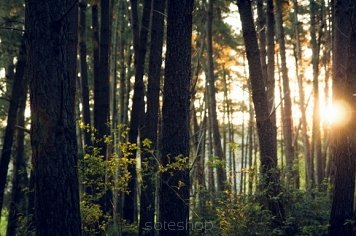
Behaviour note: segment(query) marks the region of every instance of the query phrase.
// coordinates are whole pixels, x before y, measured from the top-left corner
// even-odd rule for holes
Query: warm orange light
[[[327,120],[329,124],[336,126],[341,126],[346,124],[350,121],[351,117],[351,111],[350,107],[346,102],[342,101],[333,101],[333,103],[329,105],[325,108],[324,113],[325,120]]]

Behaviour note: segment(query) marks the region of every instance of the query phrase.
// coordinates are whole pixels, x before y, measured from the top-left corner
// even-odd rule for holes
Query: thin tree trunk
[[[79,44],[80,66],[81,83],[82,107],[83,111],[82,118],[84,125],[91,125],[90,109],[89,100],[89,96],[88,73],[87,56],[86,35],[86,10],[87,4],[86,0],[81,0],[80,4],[79,13]],[[84,144],[87,146],[92,146],[91,137],[90,132],[84,131]]]
[[[27,205],[27,196],[23,190],[28,187],[27,166],[26,159],[25,161],[24,140],[25,133],[24,129],[17,129],[16,152],[13,163],[14,168],[11,194],[11,198],[8,217],[6,235],[9,236],[18,235],[22,235],[27,234],[20,227],[19,221],[20,217],[26,215]],[[17,125],[20,127],[25,127],[25,118],[24,114],[26,106],[26,102],[28,81],[25,77],[23,80],[23,85],[17,93],[20,93],[19,102],[19,107],[17,115]],[[20,55],[18,63],[23,63],[24,57],[26,55]],[[25,49],[22,49],[24,54]]]
[[[306,116],[305,96],[304,92],[303,77],[303,73],[300,72],[302,67],[302,54],[299,35],[298,20],[298,7],[297,0],[293,0],[294,8],[294,24],[296,41],[295,46],[294,52],[296,64],[296,74],[298,83],[299,95],[299,100],[301,115],[302,136],[303,144],[303,149],[305,161],[305,176],[306,190],[310,190],[312,186],[313,180],[311,165],[312,156],[311,155],[310,143],[307,130],[308,130],[308,126]]]
[[[292,110],[292,106],[290,89],[289,82],[287,65],[286,59],[285,36],[283,25],[283,17],[282,0],[277,0],[276,9],[276,25],[278,33],[278,39],[280,50],[281,68],[283,83],[283,99],[284,103],[283,122],[284,137],[285,147],[286,165],[287,183],[295,185],[296,181],[299,177],[297,171],[294,170],[295,153],[293,143],[293,131]]]
[[[207,33],[207,41],[208,63],[208,88],[210,100],[209,108],[210,112],[209,113],[209,117],[211,120],[213,135],[213,142],[214,156],[221,160],[221,166],[217,166],[217,192],[225,190],[227,180],[225,166],[225,156],[222,149],[221,138],[217,116],[217,112],[215,92],[215,78],[214,73],[213,50],[212,28],[213,14],[213,1],[209,0],[208,5]]]
[[[138,28],[137,1],[131,1],[132,21],[134,45],[134,53],[135,59],[134,63],[135,67],[135,80],[133,98],[128,137],[128,141],[133,144],[137,142],[140,126],[143,121],[144,101],[144,81],[143,83],[144,67],[149,29],[151,10],[151,0],[145,0],[144,3],[140,31]],[[123,217],[128,223],[132,223],[136,221],[135,213],[137,205],[136,203],[137,185],[137,180],[136,165],[132,163],[128,168],[131,175],[128,185],[129,193],[124,195]],[[135,152],[130,156],[131,160],[136,158],[136,154]]]
[[[258,47],[256,31],[254,27],[251,5],[250,0],[241,0],[237,2],[239,10],[242,24],[242,28],[245,45],[249,68],[250,80],[252,92],[252,97],[255,109],[258,134],[260,149],[261,173],[261,188],[266,191],[265,197],[266,205],[275,217],[273,220],[273,226],[278,226],[283,225],[285,215],[282,203],[277,197],[280,192],[279,174],[277,168],[277,154],[275,138],[276,134],[276,129],[272,122],[269,111],[267,98],[260,59],[260,53]]]
[[[4,136],[2,152],[1,151],[0,170],[0,214],[3,207],[3,203],[6,183],[7,179],[8,168],[11,156],[11,152],[13,144],[13,139],[17,117],[17,112],[21,98],[24,96],[23,92],[23,88],[25,85],[24,80],[24,76],[26,64],[26,50],[24,42],[22,42],[19,52],[18,61],[16,65],[16,72],[13,78],[14,81],[12,86],[11,97],[10,103],[8,109],[7,123]]]
[[[158,130],[159,108],[160,81],[161,74],[162,56],[164,25],[164,14],[166,2],[165,0],[153,0],[152,22],[151,29],[151,39],[149,59],[148,88],[147,86],[147,111],[145,115],[145,124],[143,127],[143,131],[142,140],[147,139],[151,141],[151,145],[149,148],[153,150],[155,156],[156,154],[158,139]],[[152,229],[147,232],[144,231],[145,224],[148,222],[154,222],[154,216],[155,208],[154,201],[155,197],[156,181],[155,174],[157,170],[157,163],[152,153],[143,151],[142,156],[142,182],[143,186],[141,190],[140,207],[139,235],[154,235],[154,230]]]

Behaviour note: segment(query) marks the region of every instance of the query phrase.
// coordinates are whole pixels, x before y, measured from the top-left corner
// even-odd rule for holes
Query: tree
[[[333,104],[343,104],[346,113],[349,119],[342,124],[334,124],[332,131],[332,153],[335,166],[335,175],[332,206],[330,218],[330,227],[329,232],[331,236],[342,235],[349,236],[354,235],[353,226],[350,221],[354,217],[353,206],[354,208],[355,175],[356,137],[354,131],[356,127],[355,118],[355,100],[356,70],[356,33],[355,29],[356,25],[356,16],[355,18],[356,5],[354,1],[346,0],[336,0],[334,3],[334,26],[333,69]]]
[[[213,38],[212,34],[213,14],[213,1],[209,0],[208,4],[207,21],[207,42],[208,64],[208,86],[209,106],[208,111],[209,109],[209,118],[211,123],[214,154],[215,157],[222,161],[222,165],[219,165],[217,169],[217,191],[224,191],[227,179],[224,161],[225,161],[225,156],[222,149],[221,138],[217,116],[217,111],[215,91],[215,83],[213,53]]]
[[[13,139],[17,117],[17,111],[22,97],[25,96],[22,89],[25,85],[25,81],[24,77],[26,64],[26,52],[25,45],[23,42],[20,48],[18,60],[16,67],[16,72],[14,76],[14,80],[11,93],[11,100],[9,105],[8,112],[7,124],[5,129],[5,133],[3,142],[3,146],[1,154],[0,169],[0,213],[3,207],[3,202],[7,177],[8,170],[11,154],[13,143]]]
[[[274,226],[282,225],[284,218],[284,208],[278,196],[280,192],[279,174],[277,168],[277,161],[276,138],[276,130],[269,112],[267,96],[265,89],[265,83],[263,77],[262,68],[260,60],[260,53],[258,47],[256,31],[254,25],[250,0],[239,0],[237,3],[241,19],[243,36],[245,45],[249,69],[250,81],[252,93],[252,98],[254,105],[256,117],[256,122],[259,142],[261,169],[261,187],[265,192],[266,205],[275,217],[273,221]]]
[[[77,150],[74,107],[75,99],[77,40],[77,2],[69,1],[27,1],[26,8],[27,57],[28,68],[27,75],[29,80],[30,90],[31,117],[32,121],[31,128],[32,161],[34,177],[36,235],[42,236],[51,235],[81,235],[81,223],[79,207],[79,192],[77,170]]]
[[[161,151],[163,167],[176,162],[189,156],[189,110],[191,70],[191,53],[193,0],[168,1],[167,38],[167,46],[165,66],[165,75],[163,93],[162,120],[162,146]],[[170,171],[164,171],[161,176],[160,183],[159,198],[159,221],[162,225],[165,222],[174,222],[176,230],[170,230],[168,226],[160,231],[160,236],[169,235],[189,235],[189,230],[185,223],[189,220],[189,193],[190,189],[189,176],[189,169],[185,168],[177,168]],[[177,230],[178,225],[184,225],[183,230]]]
[[[292,109],[292,105],[290,89],[288,73],[286,57],[286,49],[285,36],[283,24],[283,0],[276,0],[276,26],[280,50],[281,68],[283,84],[283,93],[284,109],[282,118],[283,120],[283,127],[285,147],[287,178],[288,183],[298,186],[299,177],[297,172],[293,170],[293,166],[295,157],[295,152],[293,142],[293,130]]]
[[[153,3],[152,17],[151,32],[151,40],[149,58],[148,87],[147,85],[147,111],[145,114],[145,124],[142,130],[142,140],[147,139],[151,141],[151,149],[157,150],[158,146],[158,132],[159,108],[159,101],[161,74],[162,54],[164,30],[164,14],[166,2],[165,0],[154,0]],[[157,170],[157,163],[152,153],[143,151],[142,156],[142,183],[140,203],[140,219],[139,226],[140,234],[143,235],[146,222],[154,222],[156,181],[155,173]],[[154,230],[152,229],[145,235],[154,235]]]

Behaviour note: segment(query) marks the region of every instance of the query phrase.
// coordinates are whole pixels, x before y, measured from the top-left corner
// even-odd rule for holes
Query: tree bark
[[[81,98],[83,112],[82,116],[82,120],[85,125],[91,125],[91,120],[89,100],[89,96],[88,73],[87,57],[86,34],[86,10],[87,4],[86,0],[81,0],[80,4],[79,13],[79,48],[80,64],[81,86],[81,90],[82,100]],[[84,143],[87,147],[92,146],[91,137],[90,132],[84,131]]]
[[[217,116],[217,112],[215,90],[215,83],[213,55],[213,41],[212,34],[213,12],[213,1],[209,0],[208,4],[207,35],[207,42],[208,64],[208,84],[209,106],[209,117],[211,121],[212,127],[213,142],[214,156],[220,160],[221,160],[221,165],[218,166],[216,170],[217,172],[217,191],[223,191],[226,187],[227,182],[225,161],[225,156],[222,149],[221,138]]]
[[[147,88],[147,111],[145,115],[145,124],[143,127],[143,131],[142,140],[148,139],[152,142],[150,149],[154,151],[156,156],[157,155],[156,151],[158,147],[158,133],[159,105],[160,83],[162,59],[163,38],[164,28],[164,16],[166,1],[164,0],[154,0],[153,3],[152,17],[151,32],[151,39],[149,59],[148,85]],[[155,202],[156,179],[155,174],[157,170],[157,163],[154,156],[149,152],[142,152],[142,166],[147,166],[142,169],[142,179],[143,185],[141,189],[140,208],[140,216],[139,231],[140,235],[154,235],[154,230],[150,230],[145,234],[143,230],[147,222],[154,222]]]
[[[24,149],[24,139],[25,133],[23,129],[17,129],[16,152],[14,156],[13,167],[14,165],[13,175],[11,195],[8,218],[6,234],[8,236],[27,233],[19,229],[19,216],[26,215],[27,205],[27,197],[23,190],[23,189],[28,187],[28,182],[25,156]],[[19,106],[17,114],[17,125],[21,127],[25,127],[25,119],[24,114],[26,106],[26,99],[28,83],[26,78],[22,78],[21,86],[17,88],[13,87],[14,89],[18,89],[17,93],[19,93]],[[24,77],[24,72],[26,61],[25,49],[25,45],[22,44],[20,51],[16,68],[16,73],[20,73]],[[20,68],[21,65],[24,68]]]
[[[332,236],[342,235],[349,236],[354,235],[353,223],[347,222],[355,217],[353,210],[354,205],[355,179],[356,137],[354,131],[356,127],[355,122],[355,111],[356,75],[356,33],[355,29],[356,25],[355,9],[356,5],[353,0],[334,0],[334,20],[333,69],[333,103],[342,102],[348,105],[344,109],[350,121],[342,124],[334,124],[332,128],[332,153],[335,166],[335,175],[332,206],[330,218],[330,223],[329,234]]]
[[[81,235],[81,223],[79,205],[79,193],[77,169],[77,151],[75,117],[75,101],[77,38],[77,19],[78,14],[76,2],[70,1],[45,1],[29,1],[26,5],[26,31],[28,35],[27,61],[28,65],[28,77],[30,85],[31,117],[31,131],[32,161],[34,182],[36,235],[40,236],[55,235],[71,235],[76,236]]]
[[[24,78],[26,63],[26,50],[24,41],[20,47],[18,61],[16,67],[16,72],[14,76],[14,80],[11,93],[11,98],[8,110],[7,124],[5,130],[2,152],[1,151],[0,170],[0,214],[3,207],[3,203],[6,183],[7,179],[8,168],[10,160],[13,143],[13,139],[17,117],[17,112],[19,105],[21,99],[24,94],[22,94],[23,89],[22,89],[25,85]]]
[[[163,92],[162,123],[162,164],[165,168],[169,163],[174,163],[180,159],[189,157],[189,122],[191,65],[192,20],[193,0],[186,0],[182,1],[168,1],[167,38],[167,46],[165,66],[165,76]],[[189,226],[185,223],[189,221],[189,192],[190,188],[189,177],[189,170],[186,166],[181,169],[175,169],[163,172],[160,179],[159,200],[159,221],[162,225],[165,222],[173,222],[176,228],[183,225],[182,230],[170,230],[168,226],[160,231],[160,236],[176,235],[184,236],[189,234]]]
[[[130,119],[128,138],[129,143],[136,144],[139,132],[139,131],[143,122],[144,110],[144,80],[143,82],[145,60],[149,29],[151,12],[151,0],[145,0],[144,3],[140,29],[138,28],[137,7],[137,2],[135,1],[131,1],[132,21],[134,45],[134,54],[135,76],[134,91],[132,101],[132,107]],[[123,218],[130,223],[136,222],[135,212],[137,205],[136,201],[137,185],[137,180],[136,165],[130,165],[128,169],[131,175],[128,185],[129,193],[124,195]],[[136,154],[135,152],[130,156],[131,160],[136,158]],[[136,2],[134,5],[133,2]]]
[[[256,30],[255,30],[252,13],[251,4],[249,0],[239,0],[237,3],[242,24],[242,29],[249,68],[250,81],[252,92],[252,99],[254,104],[256,116],[256,121],[260,150],[261,174],[260,184],[262,189],[266,191],[265,198],[265,204],[275,217],[273,220],[273,226],[279,226],[283,225],[285,215],[283,206],[281,200],[277,197],[280,192],[280,185],[277,164],[277,154],[275,138],[276,134],[276,129],[272,122],[269,111],[267,98],[260,59],[260,53],[258,47]]]

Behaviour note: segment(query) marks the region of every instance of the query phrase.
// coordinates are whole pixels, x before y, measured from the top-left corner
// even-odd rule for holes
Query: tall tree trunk
[[[319,187],[324,177],[323,162],[322,158],[321,142],[320,123],[320,119],[319,84],[319,57],[320,45],[317,39],[317,31],[316,33],[317,28],[316,24],[318,12],[317,6],[315,0],[310,0],[310,22],[311,26],[310,26],[312,54],[313,76],[314,107],[313,112],[313,139],[314,151],[313,155],[315,155],[316,165],[316,183]],[[320,40],[321,35],[318,35]]]
[[[267,89],[267,97],[272,120],[274,126],[276,126],[276,122],[275,99],[275,47],[275,30],[274,9],[274,5],[273,0],[267,0],[267,16],[266,20],[267,28],[266,34],[267,48],[267,85],[266,83]]]
[[[151,0],[145,0],[144,3],[140,29],[138,29],[137,4],[137,0],[132,0],[131,3],[133,35],[134,43],[134,52],[135,78],[133,98],[128,137],[128,141],[133,144],[137,142],[140,126],[143,121],[144,101],[144,84],[143,80],[145,60],[149,29],[151,12]],[[128,223],[132,223],[136,221],[135,216],[136,206],[137,180],[136,165],[132,164],[128,168],[131,175],[128,185],[129,193],[124,195],[123,217]],[[129,158],[136,159],[136,153],[133,153]]]
[[[79,13],[79,44],[80,66],[81,84],[82,106],[83,112],[82,116],[82,120],[85,125],[91,125],[90,111],[89,98],[88,72],[87,58],[86,33],[86,10],[87,4],[86,0],[81,0],[80,4]],[[90,132],[84,132],[84,144],[87,146],[92,146],[91,137]]]
[[[301,72],[302,66],[302,52],[301,48],[299,35],[298,10],[298,5],[297,0],[293,0],[294,8],[294,18],[295,38],[296,36],[295,42],[295,46],[294,53],[296,65],[296,74],[298,83],[299,95],[299,100],[301,115],[302,136],[303,144],[303,149],[305,161],[305,177],[306,189],[310,190],[311,186],[312,188],[313,179],[311,167],[312,167],[311,162],[312,158],[309,138],[307,130],[308,130],[308,126],[307,121],[306,114],[305,97],[303,81],[303,73]]]
[[[28,37],[27,61],[28,65],[28,77],[30,84],[31,114],[31,129],[32,163],[34,174],[35,208],[36,235],[40,236],[55,235],[81,235],[81,223],[79,205],[79,193],[77,169],[77,151],[75,117],[75,101],[77,38],[77,13],[76,4],[71,1],[29,1],[26,5],[26,30]]]
[[[355,182],[356,137],[354,130],[356,129],[355,118],[355,97],[354,97],[356,85],[356,33],[355,29],[356,25],[356,5],[354,1],[348,0],[334,0],[334,20],[333,69],[333,100],[334,104],[341,103],[348,104],[344,106],[345,112],[349,119],[342,124],[334,124],[332,128],[332,144],[333,156],[336,170],[334,183],[332,209],[331,208],[329,235],[333,236],[340,235],[348,236],[355,235],[352,223],[348,221],[355,218],[353,210],[354,204]]]
[[[27,197],[23,190],[23,189],[28,187],[27,168],[27,164],[25,159],[24,146],[24,140],[25,132],[23,127],[25,127],[25,119],[24,114],[26,106],[27,88],[28,86],[27,79],[23,78],[22,86],[17,88],[19,95],[19,106],[17,114],[17,125],[20,127],[17,129],[16,152],[14,156],[13,167],[14,165],[11,198],[8,217],[6,236],[21,235],[26,233],[19,229],[19,220],[18,220],[21,215],[26,215],[27,205]],[[25,56],[25,49],[23,44],[19,52],[24,54],[18,57],[18,62],[16,73],[18,73],[18,70],[24,70],[26,61]],[[19,66],[23,66],[23,68],[19,68]],[[23,71],[21,76],[24,76]]]
[[[280,192],[279,174],[277,168],[277,154],[275,138],[276,134],[276,129],[272,122],[269,111],[267,98],[260,59],[260,53],[258,47],[256,30],[255,30],[252,13],[251,4],[249,0],[239,0],[237,3],[242,24],[242,28],[245,45],[249,68],[250,81],[252,92],[252,97],[255,109],[258,135],[260,148],[261,174],[261,181],[260,179],[261,188],[266,191],[265,197],[266,201],[266,205],[275,217],[273,220],[273,225],[278,226],[282,225],[285,217],[284,208],[280,199],[276,198]]]
[[[281,67],[282,76],[283,82],[283,96],[284,106],[283,121],[284,139],[285,145],[286,167],[286,171],[288,184],[295,184],[299,177],[297,171],[294,170],[295,153],[293,143],[293,131],[292,110],[292,106],[290,89],[289,82],[287,65],[286,59],[285,36],[283,25],[283,9],[282,0],[277,0],[276,9],[276,24],[278,35],[278,40],[280,49]]]
[[[162,123],[162,165],[165,166],[170,163],[174,163],[183,158],[189,158],[189,116],[190,100],[191,58],[192,22],[193,0],[185,0],[183,1],[168,1],[167,38],[167,46],[165,66],[165,78],[163,92]],[[171,235],[178,235],[182,236],[189,235],[189,225],[184,224],[189,220],[189,192],[190,188],[189,177],[189,169],[185,167],[180,170],[178,169],[163,172],[160,180],[159,201],[159,222],[175,222],[175,226],[184,225],[182,230],[170,230],[164,227],[160,232],[160,236]]]
[[[208,4],[207,35],[207,42],[208,64],[208,94],[210,98],[209,102],[209,117],[211,120],[213,134],[213,138],[214,156],[221,160],[221,164],[217,168],[217,191],[224,191],[227,180],[225,166],[225,156],[222,149],[221,138],[217,116],[217,112],[215,92],[215,78],[214,73],[213,50],[212,28],[213,14],[213,1],[209,0]]]
[[[1,151],[0,170],[0,214],[3,207],[3,203],[6,183],[7,179],[8,168],[11,156],[11,152],[13,144],[13,139],[17,117],[17,112],[19,105],[19,100],[25,95],[22,92],[25,85],[24,81],[24,77],[26,64],[26,51],[25,44],[26,43],[22,42],[19,53],[18,61],[16,65],[16,72],[13,78],[14,80],[12,87],[10,105],[9,103],[8,112],[7,123],[4,136],[2,152]]]
[[[150,148],[154,151],[156,151],[158,142],[157,137],[158,132],[159,106],[160,83],[162,59],[163,38],[164,28],[164,16],[166,1],[164,0],[154,0],[153,5],[151,31],[151,39],[149,59],[148,85],[147,88],[147,111],[145,115],[145,124],[143,127],[143,131],[142,140],[148,139],[152,142]],[[154,230],[152,229],[145,233],[143,232],[146,222],[154,222],[155,204],[155,199],[156,181],[155,174],[157,170],[157,163],[152,153],[143,151],[142,156],[142,183],[140,203],[140,214],[139,231],[140,235],[154,235]]]

